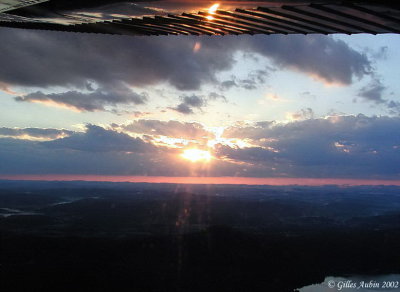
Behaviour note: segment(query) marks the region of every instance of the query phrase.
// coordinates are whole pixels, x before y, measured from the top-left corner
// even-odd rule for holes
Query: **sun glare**
[[[208,10],[208,13],[211,14],[215,14],[215,13],[217,10],[219,6],[218,2],[217,4],[212,5]],[[214,18],[213,16],[209,15],[205,17],[209,20],[213,20]]]
[[[184,158],[191,161],[192,162],[196,162],[200,161],[207,162],[211,160],[212,156],[210,152],[208,151],[197,149],[187,149],[180,155]]]
[[[208,10],[208,11],[210,14],[214,14],[217,10],[219,6],[219,4],[215,4],[211,6]]]

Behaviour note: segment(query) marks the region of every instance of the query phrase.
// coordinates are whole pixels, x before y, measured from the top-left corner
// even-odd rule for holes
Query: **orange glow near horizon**
[[[283,186],[295,185],[312,186],[334,185],[343,186],[360,186],[364,185],[371,186],[385,185],[400,186],[400,180],[361,179],[320,178],[266,178],[244,177],[172,177],[150,176],[123,176],[101,175],[60,175],[53,174],[49,175],[0,175],[0,180],[14,180],[37,181],[82,181],[105,182],[120,182],[143,183],[161,183],[184,184],[217,184],[240,185],[260,185]]]
[[[184,158],[191,161],[192,162],[197,162],[199,161],[204,162],[208,162],[211,160],[212,156],[209,151],[202,150],[194,148],[192,149],[187,149],[180,155]]]

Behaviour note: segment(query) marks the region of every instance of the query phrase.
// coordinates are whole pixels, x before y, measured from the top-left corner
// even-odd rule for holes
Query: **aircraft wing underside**
[[[89,33],[96,33],[126,35],[187,35],[292,34],[301,34],[320,33],[324,34],[341,33],[347,34],[362,33],[378,34],[383,33],[400,33],[400,4],[387,1],[269,1],[224,1],[214,2],[206,0],[202,1],[183,0],[137,1],[96,1],[92,0],[80,1],[54,0],[0,0],[0,26],[6,27]]]

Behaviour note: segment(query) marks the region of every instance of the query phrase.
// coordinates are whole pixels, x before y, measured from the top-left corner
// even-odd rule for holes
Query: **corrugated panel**
[[[46,22],[36,23],[28,22],[26,18],[22,19],[7,19],[6,14],[0,16],[0,25],[4,26],[25,28],[98,33],[132,35],[223,35],[232,34],[236,35],[243,34],[301,34],[320,33],[324,34],[343,33],[347,34],[362,33],[376,34],[381,33],[400,33],[400,11],[397,6],[386,4],[357,4],[345,2],[338,4],[314,4],[316,3],[285,5],[263,6],[253,9],[219,10],[211,12],[201,11],[197,13],[187,13],[137,18],[121,19],[92,23],[84,23],[72,25],[51,24]]]
[[[4,12],[20,8],[28,6],[31,6],[36,4],[46,2],[50,0],[3,0],[1,1],[0,2],[0,12]]]

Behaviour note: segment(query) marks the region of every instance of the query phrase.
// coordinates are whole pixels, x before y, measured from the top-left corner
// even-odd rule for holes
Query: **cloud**
[[[211,133],[205,130],[201,124],[194,122],[190,123],[186,122],[173,121],[145,120],[134,120],[128,124],[123,126],[119,126],[126,132],[138,134],[155,135],[164,136],[181,139],[200,139],[211,136]]]
[[[171,108],[178,112],[184,114],[192,114],[194,113],[192,109],[187,105],[183,103],[182,103],[178,105],[174,108]]]
[[[239,79],[234,76],[233,75],[231,80],[225,80],[220,83],[219,88],[222,92],[223,91],[229,90],[235,87],[236,88],[242,88],[248,90],[252,90],[257,89],[258,85],[255,79],[251,78],[243,79]]]
[[[365,52],[371,56],[374,60],[387,60],[388,56],[388,48],[387,46],[383,46],[378,49],[364,48]]]
[[[0,82],[0,91],[2,91],[10,95],[17,95],[18,93],[10,89],[8,85],[6,83]]]
[[[46,142],[42,142],[42,144],[49,148],[68,149],[92,152],[136,152],[138,153],[156,151],[155,147],[151,144],[145,142],[139,138],[134,138],[124,133],[120,133],[112,130],[107,130],[101,127],[93,125],[86,125],[86,132],[76,132],[68,137]]]
[[[246,123],[240,122],[233,126],[229,127],[228,127],[224,130],[223,135],[226,138],[250,139],[257,140],[263,138],[264,138],[266,129],[273,126],[275,124],[272,120],[268,122],[258,122],[250,124]]]
[[[292,113],[288,113],[287,116],[288,119],[291,120],[297,121],[298,120],[313,119],[314,117],[314,113],[312,109],[310,108],[305,108],[298,111],[299,112]]]
[[[0,127],[0,136],[7,137],[23,139],[42,140],[51,140],[69,136],[75,132],[71,131],[62,129],[61,130],[57,129],[39,128],[14,128]]]
[[[249,73],[247,77],[248,78],[238,80],[238,86],[247,90],[252,90],[257,89],[260,84],[264,84],[266,82],[266,78],[269,74],[268,71],[264,70],[255,70],[250,72]]]
[[[309,91],[303,91],[305,92],[301,92],[300,95],[299,93],[300,97],[310,99],[314,99],[314,100],[316,99],[316,95],[313,94]]]
[[[393,101],[388,101],[387,104],[389,111],[390,114],[396,115],[400,115],[400,102],[395,101],[391,100]]]
[[[121,82],[136,87],[142,87],[162,83],[167,83],[180,90],[196,90],[206,83],[217,83],[217,73],[232,69],[235,62],[235,53],[239,51],[261,55],[270,59],[280,68],[294,70],[317,77],[325,82],[332,83],[350,84],[354,76],[360,78],[371,70],[370,62],[365,55],[351,48],[344,42],[328,36],[313,35],[303,36],[293,35],[287,36],[273,35],[269,36],[211,37],[129,37],[53,32],[2,28],[0,32],[2,43],[0,50],[0,82],[6,86],[19,86],[45,88],[56,86],[86,89],[88,84],[95,83],[102,87],[110,86]],[[193,47],[197,41],[201,41],[201,49],[194,53]],[[259,71],[256,78],[262,78],[263,74]]]
[[[249,72],[246,78],[242,79],[238,78],[235,76],[231,76],[231,79],[220,82],[219,87],[220,91],[225,91],[235,87],[236,88],[242,88],[246,90],[252,90],[257,89],[260,84],[264,84],[269,73],[267,71],[263,70],[255,70],[250,72]]]
[[[148,144],[144,145],[139,139],[131,139],[123,135],[114,134],[104,129],[89,127],[88,134],[83,133],[79,136],[73,136],[73,139],[62,139],[44,143],[35,141],[0,138],[0,174],[83,174],[126,175],[183,176],[196,174],[189,163],[179,158],[179,154],[170,149],[158,147],[154,152],[154,147]],[[199,169],[199,174],[207,175],[205,169]],[[101,132],[97,136],[92,132]]]
[[[148,116],[152,114],[151,112],[144,112],[132,110],[126,110],[122,109],[112,108],[113,109],[107,110],[110,112],[120,116],[121,115],[128,115],[132,117],[133,118],[142,118],[146,116]]]
[[[384,93],[387,88],[378,77],[374,77],[369,84],[363,87],[359,91],[358,96],[362,98],[363,100],[368,102],[372,102],[376,104],[385,106],[387,109],[389,114],[394,115],[400,115],[400,102],[396,101],[397,100],[392,100],[385,98]]]
[[[234,148],[224,145],[218,145],[217,150],[217,155],[237,161],[239,163],[244,162],[248,162],[252,163],[269,161],[274,159],[274,152],[270,151],[266,151],[263,147]]]
[[[383,85],[380,79],[376,78],[374,78],[368,85],[361,88],[358,94],[358,96],[359,96],[368,101],[371,101],[379,104],[380,103],[384,103],[385,101],[382,95],[384,90],[387,88]]]
[[[270,58],[280,69],[290,69],[306,73],[330,84],[342,84],[347,85],[352,83],[354,77],[360,78],[372,71],[371,63],[365,55],[349,47],[344,41],[320,35],[306,35],[308,36],[293,35],[289,37],[285,35],[272,35],[266,39],[258,36],[254,37],[252,42],[248,42],[249,50]]]
[[[99,152],[72,150],[68,148],[60,147],[51,147],[47,144],[24,140],[8,139],[4,138],[0,140],[0,161],[1,159],[0,170],[0,174],[106,174],[110,175],[123,174],[142,174],[146,172],[148,166],[153,166],[150,161],[151,157],[144,157],[139,154],[124,152],[107,151]],[[146,168],[142,167],[145,163]]]
[[[380,117],[368,117],[361,115],[357,116],[337,116],[326,119],[312,119],[284,124],[268,123],[264,126],[256,125],[252,128],[248,125],[229,128],[227,133],[230,138],[244,138],[247,132],[252,139],[250,143],[256,146],[247,148],[234,148],[222,145],[217,148],[219,157],[224,157],[238,162],[245,161],[258,166],[258,173],[270,174],[276,171],[291,176],[324,177],[352,177],[387,176],[398,177],[400,170],[400,138],[398,131],[400,124],[400,118]],[[260,171],[261,166],[264,170]]]
[[[59,93],[44,94],[43,92],[39,91],[22,96],[15,97],[15,100],[21,102],[37,102],[50,105],[63,106],[74,110],[91,112],[96,111],[104,111],[108,105],[114,107],[120,104],[136,104],[134,105],[144,104],[148,99],[148,95],[144,93],[139,94],[134,92],[125,85],[121,85],[110,89],[99,88],[89,93],[84,93],[76,91],[70,91]]]
[[[242,79],[241,81],[240,79],[239,87],[241,87],[247,90],[253,90],[257,88],[257,83],[252,79]]]
[[[201,109],[201,107],[205,106],[206,102],[201,96],[193,95],[189,96],[182,96],[181,98],[182,102],[178,105],[172,109],[180,113],[185,114],[192,114],[194,113],[193,108],[197,109]]]
[[[11,29],[2,28],[0,35],[3,44],[0,48],[0,87],[11,92],[13,87],[23,87],[29,93],[15,98],[19,102],[39,102],[47,105],[64,107],[68,109],[80,111],[108,111],[118,114],[122,112],[117,107],[123,105],[136,105],[146,103],[148,99],[147,94],[134,92],[131,88],[145,88],[160,84],[168,84],[181,91],[198,90],[205,84],[214,84],[222,91],[234,88],[253,90],[265,83],[270,69],[251,71],[241,78],[234,78],[220,82],[219,73],[233,69],[239,52],[270,59],[276,68],[298,71],[330,84],[351,84],[354,78],[360,78],[372,72],[371,62],[366,55],[351,48],[344,42],[328,36],[315,35],[301,36],[296,35],[246,36],[234,37],[230,36],[218,37],[132,37]],[[191,96],[187,96],[172,109],[184,114],[189,115],[202,108],[206,99],[199,96]],[[48,92],[55,87],[65,88],[63,93]],[[201,40],[201,49],[193,53],[193,46]],[[35,88],[35,92],[29,92],[31,88]]]
[[[228,90],[234,87],[238,87],[238,84],[236,82],[234,77],[233,76],[231,80],[225,80],[220,83],[220,89],[223,90]]]
[[[51,173],[133,175],[185,176],[196,175],[216,176],[291,177],[374,178],[399,179],[400,171],[400,117],[367,117],[359,114],[358,116],[335,116],[324,119],[312,119],[287,123],[266,122],[251,124],[240,123],[230,128],[222,137],[229,133],[232,138],[245,139],[250,142],[251,147],[242,147],[217,144],[212,154],[215,158],[208,166],[194,165],[179,156],[183,149],[172,149],[168,147],[156,146],[139,138],[134,138],[116,129],[107,129],[89,124],[84,132],[74,132],[68,137],[45,142],[6,138],[0,138],[0,174]],[[153,132],[169,135],[179,135],[185,129],[192,129],[192,136],[202,138],[201,129],[198,124],[152,121],[141,121],[131,127],[137,132]],[[168,125],[174,128],[170,132]]]
[[[231,69],[234,62],[233,53],[237,48],[229,48],[224,41],[204,38],[202,42],[202,49],[194,54],[192,48],[198,38],[190,37],[132,37],[83,34],[11,29],[1,29],[0,36],[3,44],[0,48],[0,81],[12,85],[47,88],[53,86],[85,88],[89,81],[104,86],[121,82],[138,87],[151,85],[166,82],[181,90],[189,90],[198,89],[201,84],[215,81],[215,73]]]
[[[208,99],[213,101],[221,99],[219,100],[221,100],[225,102],[227,102],[227,100],[226,96],[223,95],[215,92],[210,92],[208,95]]]

